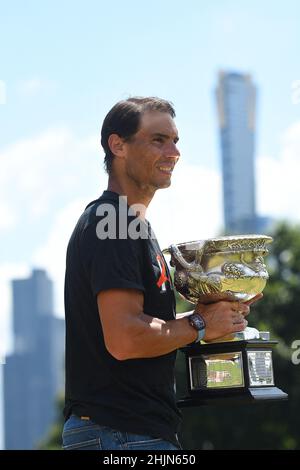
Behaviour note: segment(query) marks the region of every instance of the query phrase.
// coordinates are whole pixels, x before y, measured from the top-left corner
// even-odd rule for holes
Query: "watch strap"
[[[199,342],[204,338],[205,334],[205,328],[204,328],[200,330],[198,330],[198,336],[196,340],[195,339],[195,343]]]

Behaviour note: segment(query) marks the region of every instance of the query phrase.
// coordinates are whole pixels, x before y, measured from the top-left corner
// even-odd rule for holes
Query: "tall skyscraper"
[[[229,72],[220,72],[218,85],[216,90],[219,122],[221,138],[224,216],[225,230],[227,234],[234,234],[253,233],[257,232],[257,219],[255,205],[254,149],[255,145],[255,111],[256,91],[250,76],[245,74]]]
[[[64,322],[53,315],[53,302],[52,283],[44,270],[33,270],[31,277],[12,281],[13,295],[13,326],[14,350],[12,354],[6,358],[6,364],[4,368],[4,409],[5,449],[31,449],[36,447],[45,436],[55,418],[55,401],[58,391],[62,391],[63,383]]]

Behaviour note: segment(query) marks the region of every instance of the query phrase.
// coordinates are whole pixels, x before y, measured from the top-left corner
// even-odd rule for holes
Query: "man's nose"
[[[166,157],[171,158],[175,158],[177,162],[180,157],[180,152],[175,143],[171,143],[168,147],[168,148],[166,152]]]

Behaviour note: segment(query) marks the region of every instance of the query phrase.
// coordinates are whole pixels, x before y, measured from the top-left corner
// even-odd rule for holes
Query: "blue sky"
[[[300,78],[300,3],[295,0],[279,1],[236,0],[186,1],[166,0],[147,2],[133,0],[109,2],[103,1],[36,0],[0,1],[0,80],[6,89],[6,103],[0,105],[0,293],[3,311],[0,338],[4,351],[9,347],[10,315],[9,278],[26,275],[32,266],[46,267],[55,282],[56,294],[56,313],[63,315],[62,293],[65,247],[72,228],[84,204],[102,192],[106,179],[101,166],[103,157],[99,144],[99,133],[103,117],[115,102],[131,95],[156,95],[171,100],[176,108],[182,158],[174,177],[173,189],[161,193],[153,204],[152,214],[155,230],[163,246],[169,242],[213,236],[222,226],[220,162],[214,90],[219,69],[249,72],[258,88],[256,163],[259,213],[298,220],[298,186],[300,139],[300,103],[292,100],[292,84]]]
[[[291,84],[300,74],[298,62],[300,6],[296,1],[210,1],[184,1],[155,0],[150,3],[132,0],[114,2],[114,7],[103,1],[55,1],[2,1],[0,22],[1,40],[1,79],[7,83],[8,102],[5,110],[1,110],[1,145],[9,144],[15,140],[35,134],[54,123],[69,123],[78,134],[99,129],[100,123],[107,110],[115,101],[130,94],[156,94],[173,100],[176,107],[184,147],[187,151],[186,159],[214,166],[218,165],[217,153],[215,109],[212,93],[218,68],[230,68],[251,72],[259,88],[258,121],[259,127],[258,152],[276,154],[279,131],[299,117],[299,109],[291,104]],[[40,90],[24,96],[16,91],[23,81],[39,79],[43,85]]]

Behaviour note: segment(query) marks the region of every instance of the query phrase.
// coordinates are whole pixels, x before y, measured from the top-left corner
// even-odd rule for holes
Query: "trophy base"
[[[288,399],[288,395],[277,387],[262,387],[260,388],[250,388],[244,392],[236,393],[226,393],[215,395],[216,396],[210,395],[205,396],[205,392],[198,397],[193,397],[187,396],[177,401],[178,408],[190,407],[194,406],[217,405],[244,404],[255,404],[260,403],[266,400],[279,401],[286,400]]]
[[[218,343],[194,344],[182,348],[186,358],[188,395],[178,401],[178,407],[197,406],[211,404],[249,403],[285,400],[289,398],[287,394],[275,386],[274,379],[272,356],[272,350],[278,342],[261,339],[253,339],[251,340],[238,340]]]

